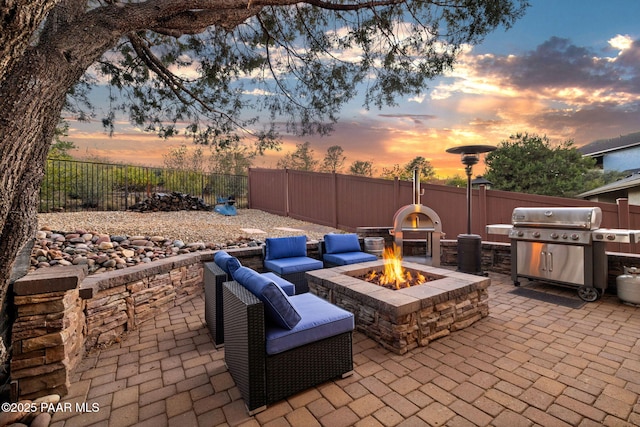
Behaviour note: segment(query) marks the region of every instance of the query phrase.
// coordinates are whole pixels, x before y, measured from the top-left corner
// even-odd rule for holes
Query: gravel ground
[[[100,233],[112,235],[143,236],[162,236],[169,239],[180,239],[187,243],[197,242],[212,243],[222,243],[242,237],[261,240],[267,237],[279,237],[305,234],[310,240],[317,240],[327,233],[341,231],[332,228],[318,225],[253,209],[238,209],[237,216],[224,216],[214,212],[202,211],[144,212],[145,213],[123,211],[56,213],[38,214],[39,229],[45,227],[53,231],[70,232],[81,229],[95,234]]]

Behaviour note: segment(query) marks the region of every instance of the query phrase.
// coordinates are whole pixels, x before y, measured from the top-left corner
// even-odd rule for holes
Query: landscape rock
[[[133,266],[142,263],[148,263],[171,256],[209,249],[219,249],[243,247],[253,247],[261,245],[264,241],[243,237],[226,240],[225,244],[207,243],[200,241],[188,243],[178,239],[167,238],[161,235],[149,236],[129,236],[117,235],[111,236],[96,232],[84,232],[81,237],[76,230],[69,232],[47,230],[43,227],[38,233],[31,256],[32,269],[53,267],[59,265],[63,266],[74,265],[88,265],[90,274]]]
[[[291,218],[251,209],[239,209],[237,216],[225,216],[208,211],[145,212],[117,211],[94,211],[38,214],[39,231],[34,236],[34,246],[31,258],[31,269],[44,268],[84,263],[88,266],[89,274],[132,267],[142,263],[203,250],[222,250],[262,246],[266,237],[280,237],[304,234],[310,240],[319,240],[327,233],[341,231],[333,228],[315,225]],[[109,242],[114,246],[110,249],[105,249],[110,245],[99,247],[102,242]],[[81,243],[72,243],[71,239],[83,237]]]

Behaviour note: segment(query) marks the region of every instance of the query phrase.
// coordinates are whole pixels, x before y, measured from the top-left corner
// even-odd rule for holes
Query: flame
[[[408,287],[425,283],[430,280],[419,271],[413,271],[406,269],[402,266],[402,260],[401,251],[394,243],[392,247],[385,247],[382,254],[383,262],[383,267],[382,271],[375,269],[369,271],[361,276],[362,279],[372,283],[390,288],[400,289],[404,287]]]
[[[409,277],[405,278],[405,272],[402,266],[402,259],[400,250],[394,243],[392,247],[386,247],[383,252],[384,269],[382,277],[380,279],[380,283],[384,285],[388,284],[393,285],[398,289],[409,280],[411,281],[410,273],[408,271],[407,273]],[[407,282],[407,286],[409,286]]]

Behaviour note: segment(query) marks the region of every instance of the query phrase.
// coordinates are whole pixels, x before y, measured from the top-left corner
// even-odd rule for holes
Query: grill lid
[[[522,207],[513,209],[512,218],[512,225],[515,227],[535,227],[558,228],[572,229],[593,230],[599,228],[602,220],[602,213],[599,207]]]

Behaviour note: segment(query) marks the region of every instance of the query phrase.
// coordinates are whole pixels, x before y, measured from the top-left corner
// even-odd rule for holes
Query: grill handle
[[[540,254],[541,263],[541,267],[540,270],[543,271],[547,271],[552,272],[553,270],[553,253],[551,252],[541,251]]]

